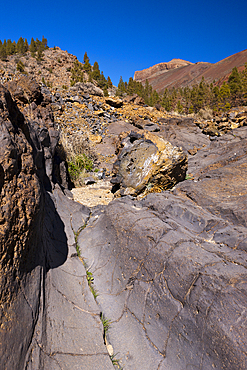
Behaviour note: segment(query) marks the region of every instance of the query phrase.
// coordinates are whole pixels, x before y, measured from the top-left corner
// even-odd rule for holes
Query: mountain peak
[[[165,89],[174,87],[177,88],[188,86],[199,83],[203,75],[208,84],[214,81],[222,81],[230,74],[233,67],[242,68],[247,61],[247,50],[245,50],[228,57],[214,64],[205,62],[192,63],[181,59],[174,58],[170,62],[157,64],[141,71],[136,71],[134,75],[134,80],[138,81],[144,84],[146,79],[158,93],[162,93]]]

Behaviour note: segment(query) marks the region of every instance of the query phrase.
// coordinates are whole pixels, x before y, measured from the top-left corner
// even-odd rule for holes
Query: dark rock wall
[[[54,128],[53,119],[49,106],[43,99],[35,82],[25,80],[21,89],[11,84],[12,91],[19,91],[15,102],[6,88],[0,85],[0,249],[0,362],[0,368],[5,370],[22,369],[30,370],[85,369],[93,368],[97,370],[114,368],[103,340],[103,327],[100,317],[100,311],[88,287],[86,271],[76,253],[74,233],[87,222],[90,213],[89,209],[72,201],[64,195],[61,179],[66,180],[66,168],[61,172],[62,161],[57,150],[59,136]],[[25,92],[30,90],[27,100],[33,102],[24,108],[20,98]],[[18,109],[17,101],[23,113]]]

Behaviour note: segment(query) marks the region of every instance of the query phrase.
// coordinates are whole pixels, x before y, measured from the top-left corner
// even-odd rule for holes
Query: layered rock
[[[180,59],[173,59],[169,62],[165,63],[160,63],[148,68],[141,71],[136,71],[134,75],[134,80],[139,81],[145,83],[146,79],[148,79],[151,77],[157,76],[163,72],[167,71],[171,69],[175,69],[181,67],[187,66],[188,65],[192,65],[193,63]]]

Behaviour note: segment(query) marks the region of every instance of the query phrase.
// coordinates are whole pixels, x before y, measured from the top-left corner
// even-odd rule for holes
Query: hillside
[[[221,82],[226,79],[230,75],[231,71],[234,67],[241,69],[247,62],[247,49],[226,58],[214,64],[209,63],[199,62],[194,64],[189,62],[183,61],[183,63],[178,64],[170,62],[166,63],[161,63],[141,71],[136,71],[134,75],[134,80],[144,84],[147,79],[150,84],[158,93],[162,93],[165,89],[174,87],[177,88],[191,86],[200,82],[202,77],[204,76],[206,82],[209,83],[216,81]],[[170,66],[170,68],[163,68],[163,66]]]
[[[37,58],[31,56],[31,52],[29,51],[23,55],[19,54],[11,55],[7,57],[7,62],[0,60],[0,81],[3,83],[11,79],[15,76],[23,74],[23,73],[35,78],[37,82],[41,83],[43,79],[50,86],[54,87],[63,85],[69,87],[70,85],[71,73],[74,63],[77,59],[74,55],[70,54],[66,51],[61,50],[58,46],[55,49],[51,48],[43,50],[43,55],[41,60],[37,60]],[[18,70],[17,65],[20,60],[23,65],[23,69],[22,73]]]

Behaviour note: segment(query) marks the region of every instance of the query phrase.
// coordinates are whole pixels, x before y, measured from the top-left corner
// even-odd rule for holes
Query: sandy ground
[[[100,204],[101,205],[106,205],[113,199],[113,195],[111,191],[112,186],[108,180],[98,180],[96,184],[86,185],[82,187],[78,188],[73,188],[72,191],[75,202],[76,201],[87,206],[92,207]]]

